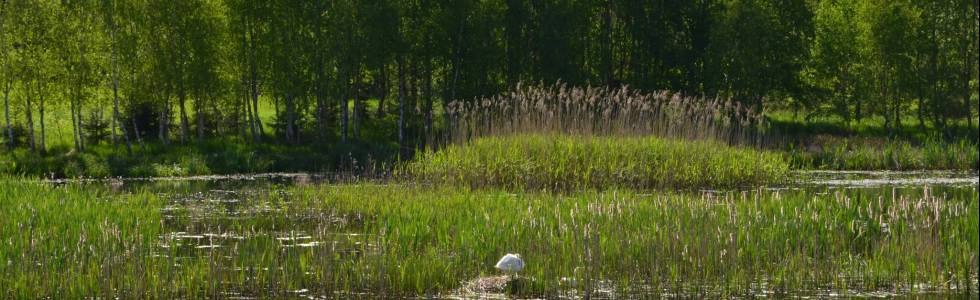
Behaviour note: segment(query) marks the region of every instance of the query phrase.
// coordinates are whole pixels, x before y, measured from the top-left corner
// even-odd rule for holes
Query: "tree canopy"
[[[837,116],[849,123],[872,117],[882,118],[889,129],[901,127],[909,119],[941,129],[965,120],[971,127],[977,111],[978,42],[980,15],[977,0],[859,0],[648,0],[481,0],[442,1],[420,0],[252,1],[244,0],[0,0],[0,92],[4,102],[4,137],[11,147],[19,139],[36,151],[45,151],[45,122],[52,110],[67,111],[75,148],[104,140],[129,144],[131,140],[155,139],[164,143],[233,134],[256,140],[271,137],[293,143],[321,140],[358,140],[373,119],[397,118],[398,141],[407,147],[420,144],[440,129],[439,111],[450,101],[500,93],[522,82],[564,82],[571,85],[627,85],[642,90],[670,90],[694,96],[729,98],[759,110],[791,110],[808,116]],[[110,135],[91,134],[86,128],[101,128]],[[269,105],[275,110],[271,116],[260,114]]]

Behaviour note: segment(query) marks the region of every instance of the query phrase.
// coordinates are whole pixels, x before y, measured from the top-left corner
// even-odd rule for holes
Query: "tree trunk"
[[[249,101],[249,93],[248,80],[243,75],[241,89],[240,105],[239,109],[241,114],[240,131],[241,136],[246,139],[251,137],[251,111]]]
[[[326,111],[325,104],[325,89],[323,85],[324,77],[324,68],[322,59],[318,51],[317,60],[315,88],[315,114],[317,126],[317,136],[321,138],[326,137],[326,120],[325,115]]]
[[[14,144],[14,136],[10,118],[9,97],[10,84],[9,79],[5,78],[4,89],[4,103],[6,130],[8,142],[8,148],[13,150]]]
[[[125,140],[126,149],[128,154],[132,152],[132,145],[125,129],[125,124],[120,123],[119,100],[118,90],[119,84],[119,71],[115,48],[114,46],[112,51],[113,83],[113,110],[112,125],[113,142],[116,143],[116,127],[118,126]]]
[[[612,68],[612,16],[612,4],[611,0],[607,0],[604,6],[602,26],[603,30],[603,40],[601,45],[602,49],[602,67],[603,76],[607,86],[612,86],[614,82]]]
[[[204,109],[206,104],[202,102],[206,99],[203,97],[197,97],[194,102],[196,125],[197,140],[203,140],[205,131],[204,128],[205,127],[204,120]]]
[[[354,112],[353,110],[353,125],[352,136],[355,141],[359,139],[360,135],[360,130],[363,120],[363,104],[360,98],[360,67],[356,68],[355,69],[354,75],[352,83]]]
[[[348,100],[349,80],[350,80],[349,76],[345,76],[342,86],[342,95],[340,100],[341,112],[341,129],[342,133],[341,140],[345,144],[348,140],[349,114],[348,109]]]
[[[141,135],[135,118],[133,118],[132,121],[133,125],[134,135],[135,136],[138,143],[141,147],[142,148],[143,147],[143,143]]]
[[[931,32],[929,60],[929,95],[933,116],[940,114],[942,108],[939,104],[939,86],[938,79],[939,75],[938,64],[938,51],[939,47],[937,37],[937,29],[933,28]],[[937,118],[934,117],[934,125],[938,125]]]
[[[76,91],[75,102],[76,100],[75,108],[76,122],[75,127],[77,130],[77,138],[80,152],[86,150],[86,138],[83,130],[84,126],[82,111],[82,100],[81,87],[76,87]]]
[[[319,76],[316,84],[317,88],[315,96],[315,108],[317,128],[317,136],[321,137],[321,138],[325,136],[326,129],[325,120],[325,112],[323,92],[322,93],[323,88],[320,82]]]
[[[923,100],[924,96],[923,93],[920,92],[917,100],[918,100],[917,117],[919,125],[919,128],[923,129],[925,128],[924,121],[924,108],[925,104]]]
[[[10,58],[7,54],[7,47],[6,32],[3,26],[6,22],[5,20],[7,15],[7,0],[0,0],[0,27],[0,49],[3,53],[3,114],[7,129],[5,132],[7,135],[7,148],[14,149],[14,131],[13,127],[10,127],[10,80],[10,64],[7,60]]]
[[[975,68],[973,65],[974,60],[970,60],[970,53],[969,49],[972,43],[972,40],[968,40],[963,46],[964,69],[962,71],[963,81],[962,79],[963,89],[963,99],[966,115],[968,129],[973,127],[972,111],[970,102],[971,94],[971,86],[970,88],[971,75]],[[975,36],[978,33],[974,33]]]
[[[428,142],[431,141],[433,124],[433,120],[432,116],[433,112],[432,81],[432,72],[431,59],[426,59],[424,74],[423,98],[424,130],[424,135],[420,149],[426,149]]]
[[[296,142],[297,139],[295,129],[295,115],[294,100],[291,92],[287,92],[285,99],[285,107],[286,119],[285,129],[286,137],[287,141],[291,143]]]
[[[37,150],[35,136],[35,129],[34,124],[31,103],[29,96],[24,98],[25,100],[25,115],[26,121],[28,125],[28,134],[29,146],[32,152],[36,152]]]
[[[387,74],[386,67],[383,63],[379,69],[379,92],[380,92],[377,110],[376,111],[376,119],[382,119],[385,114],[385,102],[389,92],[388,87],[388,79]]]
[[[251,128],[254,140],[260,140],[263,133],[263,129],[261,119],[259,113],[259,93],[258,88],[257,53],[254,29],[253,26],[249,26],[250,46],[250,55],[249,66],[251,78],[250,85],[251,85],[252,105],[252,121]]]
[[[180,117],[180,141],[182,144],[187,142],[187,140],[189,133],[189,127],[185,104],[186,100],[186,92],[184,89],[182,80],[178,84],[178,101]]]
[[[855,103],[855,122],[860,123],[863,117],[862,112],[862,102],[859,96],[856,100]]]
[[[403,62],[400,56],[397,61],[398,85],[398,130],[399,156],[399,160],[407,160],[407,146],[405,142],[405,96],[406,92],[405,81],[405,72]]]
[[[6,33],[3,27],[6,14],[6,0],[0,0],[0,51],[4,60],[3,61],[3,80],[4,104],[6,128],[5,132],[7,135],[7,145],[9,149],[13,149],[14,145],[14,136],[10,121],[9,98],[10,83],[9,74],[9,65],[5,37]]]
[[[46,138],[45,115],[45,98],[43,93],[39,88],[39,121],[40,125],[39,148],[41,154],[46,153]]]
[[[234,131],[223,132],[220,125],[223,121],[223,117],[217,103],[216,99],[212,95],[208,95],[204,98],[207,99],[207,104],[210,104],[211,108],[212,117],[214,118],[213,122],[218,125],[214,128],[212,128],[215,135],[219,135],[221,134],[233,132]],[[205,122],[205,126],[201,126],[205,129],[205,134],[207,134],[207,125]],[[206,109],[207,108],[202,108],[202,111]]]
[[[902,126],[900,112],[900,107],[901,103],[899,99],[899,97],[894,97],[893,104],[893,112],[894,122],[896,130],[900,132]]]
[[[250,137],[251,120],[249,100],[249,72],[248,70],[249,62],[248,58],[245,58],[240,61],[242,64],[242,72],[240,75],[240,106],[238,110],[241,115],[241,120],[236,120],[239,125],[240,134],[244,140]],[[243,17],[241,36],[241,47],[242,51],[248,51],[247,28],[247,22]]]
[[[78,125],[76,110],[75,108],[76,104],[74,98],[74,94],[68,93],[69,94],[73,94],[69,97],[70,113],[72,125],[72,131],[74,146],[76,151],[81,151],[81,142],[79,137],[80,135]]]
[[[170,95],[169,92],[164,95],[162,103],[161,111],[159,115],[160,119],[158,122],[159,131],[158,132],[160,141],[165,145],[169,145],[169,139],[170,113],[171,107],[170,109],[169,98]]]

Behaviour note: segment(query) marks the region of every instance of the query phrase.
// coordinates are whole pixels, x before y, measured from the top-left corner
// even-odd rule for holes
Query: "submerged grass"
[[[928,190],[913,192],[836,190],[830,193],[756,190],[743,192],[643,194],[629,191],[585,191],[572,194],[528,193],[448,187],[362,184],[307,186],[213,197],[193,197],[163,201],[146,193],[110,195],[89,187],[69,186],[54,188],[40,184],[0,179],[0,244],[0,298],[51,297],[195,298],[208,297],[380,297],[453,295],[471,279],[498,274],[491,266],[505,252],[521,253],[526,262],[525,283],[512,293],[548,297],[592,294],[744,295],[759,292],[789,293],[803,289],[846,291],[923,289],[971,293],[978,270],[978,194],[975,187],[935,193]]]
[[[653,137],[603,136],[586,136],[551,134],[525,134],[518,135],[482,137],[422,155],[417,161],[409,163],[402,169],[404,174],[439,183],[464,184],[476,187],[502,187],[522,189],[539,189],[574,190],[590,188],[649,188],[672,187],[676,188],[745,186],[779,182],[785,179],[790,166],[776,153],[729,145],[708,140],[693,141]]]

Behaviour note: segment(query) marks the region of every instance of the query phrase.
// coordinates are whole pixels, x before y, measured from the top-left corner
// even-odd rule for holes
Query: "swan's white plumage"
[[[511,254],[509,253],[504,256],[496,263],[495,268],[505,272],[518,272],[524,269],[524,263],[520,256],[516,254]]]

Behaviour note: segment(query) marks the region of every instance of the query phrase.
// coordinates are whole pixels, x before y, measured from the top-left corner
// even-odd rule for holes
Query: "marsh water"
[[[114,193],[145,191],[160,195],[166,203],[162,210],[164,232],[158,237],[157,254],[170,257],[176,265],[185,260],[207,257],[217,264],[224,264],[227,270],[249,274],[252,268],[269,268],[266,264],[250,266],[251,259],[241,255],[254,247],[275,248],[277,255],[288,256],[293,252],[314,249],[339,257],[357,259],[377,241],[377,237],[360,229],[364,216],[339,215],[289,210],[290,188],[296,186],[337,184],[346,180],[332,176],[313,174],[259,174],[248,175],[96,180],[85,182],[91,185],[102,185]],[[791,184],[775,186],[744,188],[740,191],[757,191],[764,190],[788,194],[798,193],[808,195],[840,194],[861,198],[892,197],[906,195],[911,197],[929,193],[947,198],[972,197],[978,188],[978,174],[973,172],[861,172],[809,171],[795,174]],[[967,292],[949,294],[950,286],[940,290],[929,286],[898,286],[883,290],[843,290],[826,288],[816,284],[811,289],[776,292],[760,282],[751,293],[735,297],[779,296],[812,298],[886,297],[891,298],[977,298],[977,280],[972,278],[973,287],[951,287],[955,291]],[[331,295],[320,295],[298,282],[281,287],[281,295],[309,299],[327,298]],[[219,297],[245,299],[254,298],[254,292],[239,287],[232,283],[218,283],[223,291]],[[449,292],[438,297],[459,298],[507,298],[504,294]],[[619,295],[611,288],[604,290],[600,284],[590,298],[642,298],[643,295]],[[710,296],[710,288],[694,288],[699,291],[688,295],[649,291],[661,296]],[[724,193],[733,191],[693,190],[689,193]],[[579,298],[583,296],[569,291],[567,298]],[[362,294],[366,299],[376,295]],[[642,286],[630,290],[643,291]]]

